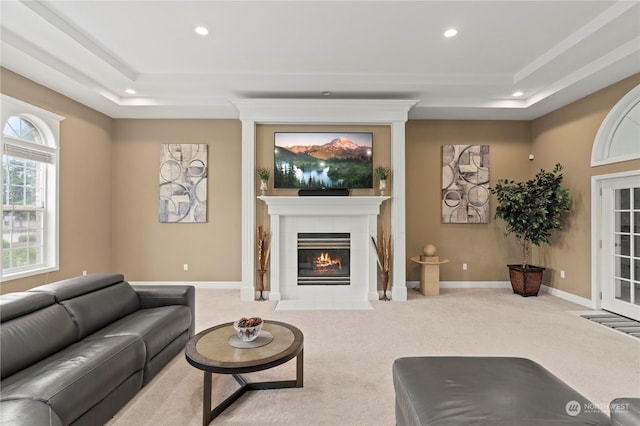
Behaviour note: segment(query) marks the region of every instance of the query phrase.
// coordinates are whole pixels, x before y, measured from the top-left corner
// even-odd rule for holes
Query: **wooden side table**
[[[410,260],[422,265],[421,266],[420,293],[426,296],[439,296],[439,273],[440,265],[450,262],[448,259],[444,259],[440,260],[438,256],[415,256],[410,258]]]

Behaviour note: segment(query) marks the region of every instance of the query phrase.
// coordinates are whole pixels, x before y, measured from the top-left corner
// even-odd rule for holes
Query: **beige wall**
[[[441,266],[440,281],[508,281],[506,263],[517,263],[520,258],[519,246],[511,239],[505,239],[503,223],[496,222],[493,218],[495,207],[494,196],[491,201],[491,218],[489,224],[441,224],[441,195],[442,175],[441,158],[442,146],[456,144],[489,145],[490,165],[490,186],[499,178],[520,180],[529,178],[531,167],[528,157],[530,150],[530,121],[458,121],[436,120],[410,120],[406,127],[406,161],[407,257],[420,255],[425,244],[436,244],[438,256],[451,261]],[[418,281],[420,277],[420,265],[407,260],[407,280]],[[468,270],[463,271],[462,263],[468,263]]]
[[[134,120],[116,119],[114,125],[112,164],[113,206],[112,210],[113,236],[113,270],[123,273],[131,281],[241,281],[241,126],[239,120]],[[168,143],[208,144],[208,223],[158,223],[158,196],[160,145]],[[182,270],[185,263],[189,265],[189,271]]]
[[[640,169],[640,160],[631,161],[592,168],[590,164],[592,147],[598,130],[607,114],[620,99],[634,87],[640,83],[640,73],[537,119],[532,122],[532,150],[535,154],[534,171],[542,168],[549,169],[559,161],[564,167],[565,185],[569,188],[572,201],[572,211],[566,223],[565,231],[557,234],[551,246],[539,250],[537,257],[548,269],[545,273],[545,283],[555,288],[587,298],[591,298],[591,177],[616,172]],[[566,270],[566,277],[561,280],[559,270]]]
[[[3,94],[27,102],[65,117],[60,128],[60,270],[53,273],[0,283],[0,292],[4,293],[23,290],[39,285],[78,275],[84,270],[91,272],[111,270],[111,161],[112,119],[70,99],[3,68],[0,75],[0,90]]]
[[[5,94],[65,116],[61,126],[60,219],[60,272],[0,284],[1,293],[16,291],[80,274],[84,271],[119,271],[133,281],[240,281],[241,274],[241,123],[237,120],[115,120],[7,70],[1,69],[0,90]],[[534,252],[533,260],[546,266],[545,284],[584,297],[590,297],[590,176],[640,168],[640,161],[590,168],[590,156],[594,137],[603,119],[616,102],[640,81],[639,74],[533,121],[475,121],[411,120],[406,124],[407,212],[407,257],[418,255],[426,242],[435,244],[441,257],[451,260],[441,268],[442,281],[504,281],[508,279],[505,264],[520,261],[519,248],[512,237],[504,238],[504,224],[493,220],[495,200],[492,196],[491,222],[483,225],[442,224],[440,219],[441,147],[446,144],[486,144],[490,146],[491,185],[499,178],[525,180],[541,168],[550,168],[558,161],[565,166],[566,184],[571,191],[573,210],[564,231],[556,236],[553,247]],[[158,181],[159,145],[165,143],[205,143],[209,145],[209,215],[207,224],[159,224],[158,219]],[[273,168],[273,134],[274,130],[303,131],[374,131],[374,164],[390,165],[390,131],[388,126],[277,126],[259,125],[256,129],[257,141],[256,166]],[[257,223],[268,227],[266,208],[258,202],[256,215]],[[407,279],[419,280],[419,266],[407,260]],[[389,207],[385,202],[380,227],[388,227]],[[271,195],[288,195],[296,192],[270,189]],[[356,195],[374,195],[376,190],[359,190]],[[559,279],[559,269],[566,270],[566,279]],[[533,162],[527,159],[531,151],[537,156]],[[183,263],[189,263],[190,271],[183,271]],[[462,271],[462,263],[468,263],[469,270]]]

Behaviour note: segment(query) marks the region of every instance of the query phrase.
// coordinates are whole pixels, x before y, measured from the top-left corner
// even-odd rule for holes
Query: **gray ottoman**
[[[596,408],[584,397],[540,365],[528,359],[504,357],[408,357],[395,360],[392,369],[396,400],[396,425],[428,425],[432,426],[497,425],[509,426],[526,425],[611,425],[609,417]]]

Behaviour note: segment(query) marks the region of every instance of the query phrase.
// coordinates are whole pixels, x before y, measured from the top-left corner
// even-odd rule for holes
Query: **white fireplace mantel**
[[[261,196],[257,198],[267,204],[270,218],[271,238],[270,284],[269,300],[315,300],[349,302],[364,302],[378,299],[376,266],[377,264],[375,250],[371,243],[371,238],[377,238],[377,222],[381,204],[391,197],[385,196]],[[322,285],[318,286],[298,286],[297,281],[297,234],[308,233],[345,232],[351,235],[351,284],[347,286]]]
[[[405,229],[406,215],[405,184],[405,124],[408,118],[408,110],[418,102],[413,100],[353,99],[238,99],[233,102],[239,112],[239,116],[242,123],[242,275],[241,300],[255,300],[255,284],[256,266],[255,262],[256,208],[256,124],[262,123],[281,124],[314,124],[389,125],[391,132],[391,169],[394,171],[391,190],[391,233],[394,250],[391,268],[392,300],[397,301],[407,301],[406,276],[406,233]]]
[[[323,216],[378,215],[381,203],[391,197],[387,196],[260,196],[257,198],[267,203],[269,215],[284,215]]]

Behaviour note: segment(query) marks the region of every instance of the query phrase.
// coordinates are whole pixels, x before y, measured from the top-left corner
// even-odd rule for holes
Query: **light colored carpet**
[[[545,293],[537,297],[523,298],[506,289],[444,289],[439,297],[425,297],[410,289],[408,302],[372,302],[374,309],[367,311],[274,311],[275,302],[241,302],[238,290],[210,290],[198,289],[196,293],[196,331],[246,316],[254,316],[291,323],[301,329],[305,336],[303,388],[247,392],[211,424],[231,425],[395,425],[391,366],[394,359],[405,356],[510,356],[527,357],[541,364],[608,413],[608,402],[619,396],[640,397],[640,342],[634,338],[582,318],[578,314],[584,308]],[[203,372],[190,366],[181,353],[148,385],[116,415],[109,425],[200,425]],[[295,375],[295,359],[271,370],[245,375],[248,381],[293,379]],[[214,375],[214,405],[237,387],[231,376]]]

